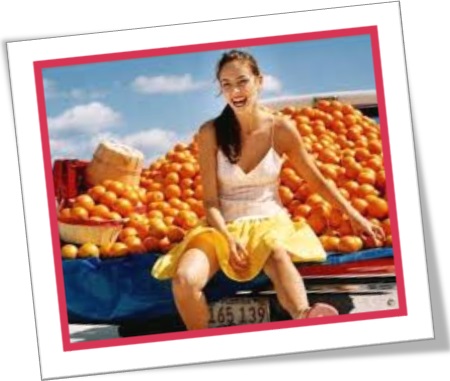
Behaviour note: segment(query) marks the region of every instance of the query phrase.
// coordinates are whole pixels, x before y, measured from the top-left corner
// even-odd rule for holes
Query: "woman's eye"
[[[238,83],[240,86],[244,86],[248,83],[248,79],[243,79],[238,82]]]

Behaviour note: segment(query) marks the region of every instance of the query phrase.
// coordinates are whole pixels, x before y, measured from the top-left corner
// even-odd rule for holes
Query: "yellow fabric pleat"
[[[274,248],[281,247],[290,253],[294,262],[318,262],[326,260],[326,254],[320,241],[308,224],[303,222],[293,222],[287,214],[282,213],[271,218],[240,220],[227,224],[228,231],[245,246],[249,254],[249,265],[244,271],[236,271],[229,265],[229,247],[226,239],[219,231],[202,223],[188,232],[183,241],[174,247],[167,253],[158,258],[150,273],[156,278],[162,280],[171,278],[175,273],[179,259],[184,252],[191,247],[200,247],[210,255],[215,255],[222,271],[231,279],[242,282],[253,279],[261,270]]]

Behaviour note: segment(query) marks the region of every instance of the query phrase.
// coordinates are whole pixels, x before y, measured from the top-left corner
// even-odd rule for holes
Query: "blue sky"
[[[203,122],[216,116],[224,106],[214,74],[215,66],[223,51],[215,51],[68,66],[43,70],[44,84],[52,159],[67,158],[91,159],[96,146],[102,139],[111,139],[131,146],[143,152],[147,163],[164,154],[177,142],[189,142],[193,134]],[[374,69],[369,35],[277,44],[246,48],[257,60],[265,78],[265,85],[262,95],[262,99],[327,92],[375,89]]]

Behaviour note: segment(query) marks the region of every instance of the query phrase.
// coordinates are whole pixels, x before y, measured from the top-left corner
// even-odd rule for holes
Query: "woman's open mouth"
[[[247,102],[247,98],[246,97],[242,97],[240,98],[236,98],[232,99],[232,103],[234,107],[239,108],[245,106]]]

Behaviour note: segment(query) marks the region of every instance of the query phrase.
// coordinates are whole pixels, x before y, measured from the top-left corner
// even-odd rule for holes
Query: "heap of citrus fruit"
[[[99,247],[89,242],[80,247],[70,244],[62,246],[62,255],[67,258],[98,256],[105,258],[122,256],[133,253],[152,252],[166,252],[175,244],[183,239],[187,231],[195,226],[204,215],[202,200],[202,188],[198,160],[198,146],[195,138],[191,144],[178,143],[164,156],[158,159],[142,171],[139,187],[135,187],[116,181],[108,180],[89,189],[86,194],[79,195],[70,207],[61,209],[59,219],[71,221],[90,220],[101,221],[125,219],[125,224],[116,243]],[[277,113],[293,120],[302,136],[306,150],[314,157],[316,165],[327,180],[333,183],[342,194],[362,215],[383,228],[386,234],[386,245],[391,245],[391,237],[380,131],[379,125],[350,105],[335,101],[319,100],[314,107],[287,107]],[[333,207],[318,194],[311,191],[307,183],[297,175],[287,159],[282,168],[279,191],[281,201],[290,213],[294,221],[306,221],[320,238],[327,251],[351,252],[372,246],[370,242],[363,242],[360,237],[354,236],[348,217]]]

